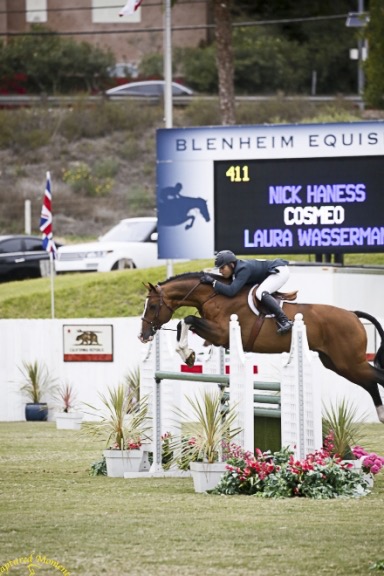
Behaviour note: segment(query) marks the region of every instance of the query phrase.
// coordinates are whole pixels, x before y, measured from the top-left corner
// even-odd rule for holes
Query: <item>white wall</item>
[[[141,343],[137,338],[141,323],[140,318],[35,320],[0,320],[0,421],[23,420],[25,400],[17,389],[21,376],[19,368],[24,361],[37,361],[45,363],[53,376],[71,383],[78,392],[78,400],[99,406],[98,391],[105,392],[108,386],[116,386],[130,370],[137,366],[148,350],[148,346]],[[292,273],[286,289],[299,289],[298,301],[334,304],[346,308],[363,310],[379,318],[384,324],[384,271],[367,272],[363,270],[334,268],[326,266],[292,266]],[[63,362],[63,328],[64,324],[84,325],[113,324],[114,362]],[[322,374],[322,399],[328,405],[344,397],[357,404],[360,416],[367,413],[367,420],[378,422],[371,397],[365,391],[322,367],[319,362],[319,369]],[[254,361],[259,367],[259,378],[279,379],[281,356],[257,354]],[[368,325],[368,352],[376,352],[379,344],[376,331]],[[183,388],[190,396],[200,385],[183,384]],[[174,354],[175,370],[180,370],[181,360]],[[176,341],[176,332],[169,332],[170,346]],[[191,335],[195,348],[203,341]]]
[[[45,363],[51,374],[63,381],[67,381],[74,386],[78,394],[79,403],[86,402],[92,404],[100,405],[97,392],[106,390],[107,386],[116,386],[132,368],[138,365],[146,348],[137,338],[141,322],[139,318],[114,318],[110,319],[22,320],[0,320],[0,421],[15,420],[23,420],[25,400],[18,390],[22,376],[19,369],[25,361],[30,362],[36,360],[40,363]],[[114,362],[63,362],[63,324],[83,325],[106,324],[113,324],[113,336]]]

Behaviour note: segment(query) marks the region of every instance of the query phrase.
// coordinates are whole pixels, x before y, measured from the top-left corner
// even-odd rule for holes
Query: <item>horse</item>
[[[203,217],[206,222],[210,222],[210,216],[207,205],[207,201],[200,197],[195,197],[180,196],[160,202],[158,203],[158,214],[159,224],[165,226],[175,226],[187,222],[185,229],[187,230],[191,228],[195,221],[196,217],[190,213],[192,209],[197,209]]]
[[[211,285],[200,283],[204,272],[189,272],[172,277],[155,285],[149,283],[144,285],[148,290],[141,322],[140,340],[144,343],[151,341],[158,330],[171,319],[175,311],[183,306],[196,308],[200,316],[187,315],[179,324],[177,351],[188,365],[192,366],[195,359],[195,352],[188,347],[188,330],[192,331],[209,343],[218,346],[229,347],[229,322],[231,314],[236,313],[240,323],[243,347],[246,352],[271,353],[289,352],[291,343],[291,333],[277,334],[274,318],[265,318],[256,338],[253,337],[256,317],[249,307],[248,294],[251,287],[246,285],[233,299],[215,293]],[[299,303],[283,301],[283,311],[292,321],[297,313],[301,313],[306,326],[309,348],[317,352],[322,363],[325,367],[361,387],[369,393],[374,403],[380,422],[384,423],[384,408],[379,391],[378,384],[384,387],[384,330],[376,318],[367,313],[359,311],[351,311],[331,305]],[[366,360],[367,335],[360,318],[366,319],[374,325],[381,338],[381,343],[372,365]],[[225,282],[221,276],[214,277]]]

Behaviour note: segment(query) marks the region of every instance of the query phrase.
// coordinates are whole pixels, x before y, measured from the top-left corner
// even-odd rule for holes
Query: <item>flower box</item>
[[[107,471],[107,475],[111,477],[120,477],[124,478],[124,473],[129,472],[140,472],[149,470],[148,452],[141,449],[139,450],[120,450],[108,449],[103,451],[103,454],[106,460]]]
[[[190,462],[190,469],[193,480],[195,492],[200,493],[214,489],[219,482],[226,469],[226,462],[220,462],[211,463],[205,462]]]
[[[56,425],[57,429],[75,430],[79,430],[81,428],[81,424],[83,419],[83,414],[80,412],[56,412],[55,415]]]

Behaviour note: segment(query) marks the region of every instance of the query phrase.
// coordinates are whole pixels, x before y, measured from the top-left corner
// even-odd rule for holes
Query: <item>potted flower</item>
[[[363,448],[358,445],[352,448],[352,453],[358,460],[361,467],[361,470],[368,485],[373,486],[373,476],[379,473],[384,466],[384,458],[380,456],[373,452],[369,453]]]
[[[101,411],[93,406],[86,404],[92,411],[91,415],[99,419],[83,423],[83,431],[103,441],[107,447],[103,453],[106,460],[107,475],[113,477],[124,477],[124,473],[144,471],[149,469],[148,454],[142,447],[143,441],[149,440],[148,433],[149,429],[148,418],[148,398],[144,397],[135,403],[136,391],[127,389],[122,383],[115,388],[108,388],[108,394],[98,393],[103,406]]]
[[[76,405],[77,393],[71,384],[67,382],[63,382],[59,387],[55,395],[57,411],[55,414],[56,426],[59,429],[66,429],[79,430],[81,427],[81,423],[83,418],[83,414],[77,410],[77,403]]]
[[[179,418],[183,431],[182,439],[171,444],[171,449],[174,454],[174,460],[183,468],[189,465],[196,492],[204,492],[215,487],[225,470],[225,464],[222,460],[222,450],[223,442],[228,442],[241,431],[232,427],[236,416],[234,408],[229,409],[223,402],[223,393],[219,391],[215,392],[203,391],[201,398],[195,397],[185,397],[191,408],[191,415],[181,410],[175,411]]]
[[[20,385],[20,390],[25,397],[30,401],[26,403],[25,410],[25,416],[27,421],[47,421],[48,417],[48,406],[47,402],[48,398],[54,394],[56,387],[56,379],[52,378],[45,364],[40,364],[38,361],[30,362],[25,361],[22,368],[19,367],[23,379]]]

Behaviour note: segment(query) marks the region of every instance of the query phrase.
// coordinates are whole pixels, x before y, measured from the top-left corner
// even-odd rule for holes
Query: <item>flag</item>
[[[43,236],[43,247],[46,251],[50,253],[52,252],[54,257],[56,254],[56,248],[55,244],[53,240],[52,223],[52,213],[51,204],[52,200],[51,189],[50,174],[51,173],[47,172],[47,176],[46,185],[42,208],[40,220],[40,230]]]
[[[119,13],[119,16],[127,15],[132,14],[138,9],[141,4],[143,0],[128,0],[125,5],[121,10]]]

